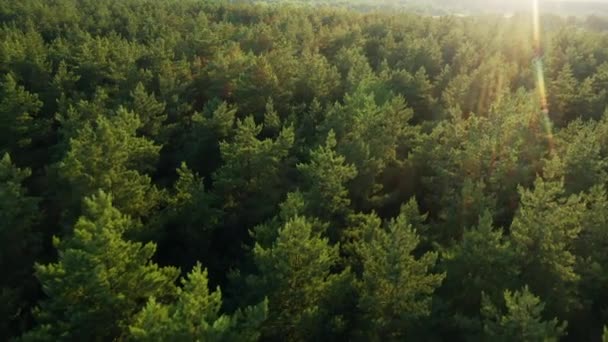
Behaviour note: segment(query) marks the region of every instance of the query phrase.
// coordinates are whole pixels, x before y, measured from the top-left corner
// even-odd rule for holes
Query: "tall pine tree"
[[[44,265],[36,265],[36,274],[47,297],[41,301],[35,315],[39,325],[25,336],[25,340],[40,341],[90,341],[113,340],[125,335],[134,316],[152,296],[162,301],[175,297],[176,291],[174,283],[180,272],[176,269],[171,267],[160,267],[150,261],[157,247],[152,243],[143,244],[131,242],[124,239],[123,235],[137,226],[135,222],[112,206],[112,197],[102,191],[84,200],[84,215],[76,222],[72,236],[63,239],[55,238],[54,242],[59,254],[57,262]]]

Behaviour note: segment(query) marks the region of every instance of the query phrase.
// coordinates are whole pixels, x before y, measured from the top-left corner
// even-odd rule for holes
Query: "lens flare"
[[[552,155],[554,151],[554,148],[552,128],[552,123],[549,117],[549,109],[544,75],[543,60],[544,54],[542,49],[541,38],[541,30],[540,15],[539,0],[533,0],[533,21],[534,47],[535,55],[534,60],[536,76],[536,85],[540,100],[541,110],[541,122],[546,133],[549,146],[549,151]]]

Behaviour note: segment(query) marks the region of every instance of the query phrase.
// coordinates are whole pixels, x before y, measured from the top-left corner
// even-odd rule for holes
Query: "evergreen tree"
[[[544,180],[540,177],[535,181],[534,190],[520,189],[521,204],[511,226],[511,237],[516,253],[522,280],[529,285],[531,289],[547,298],[548,310],[553,313],[564,313],[579,305],[576,290],[580,277],[575,271],[576,255],[573,254],[574,243],[581,230],[581,221],[585,208],[581,198],[575,195],[568,197],[563,196],[563,181]]]
[[[281,195],[281,190],[285,165],[285,161],[294,142],[294,133],[292,128],[284,128],[276,139],[259,139],[258,135],[262,132],[262,125],[256,125],[252,117],[238,121],[234,139],[220,143],[220,148],[224,165],[214,173],[214,184],[216,192],[223,200],[225,209],[238,214],[239,218],[255,223],[268,216],[275,207]],[[273,188],[271,192],[266,191]]]
[[[383,173],[389,165],[396,164],[397,150],[400,146],[400,141],[405,138],[409,131],[407,122],[412,118],[413,112],[406,107],[402,98],[395,97],[379,105],[375,102],[378,95],[361,86],[352,94],[345,95],[344,104],[336,104],[329,109],[325,119],[319,128],[323,132],[335,131],[336,140],[336,151],[345,157],[347,162],[353,164],[357,170],[357,174],[350,187],[354,206],[363,210],[367,210],[375,205],[381,204],[384,199],[385,191],[380,180]]]
[[[492,1],[466,0],[451,5],[445,0],[372,1],[292,0],[308,6],[286,5],[282,1],[114,0],[0,0],[0,159],[0,187],[0,265],[4,268],[0,285],[0,341],[23,335],[33,324],[30,307],[41,300],[40,325],[26,337],[51,340],[256,340],[384,340],[476,340],[503,339],[554,340],[567,333],[537,333],[544,318],[568,319],[568,340],[599,340],[608,318],[608,199],[606,195],[608,144],[608,94],[608,51],[601,17],[579,18],[600,7],[582,3],[544,8],[570,17],[543,14],[540,45],[532,22],[524,14],[506,18],[478,13]],[[128,247],[96,248],[97,256],[75,257],[73,244],[111,245],[103,234],[82,233],[95,219],[81,201],[101,190],[113,199],[117,211],[132,218],[116,239]],[[172,273],[158,291],[143,285],[146,277],[132,278],[136,264],[150,266],[150,253],[115,272],[110,266],[140,257],[120,253],[134,244],[129,239],[159,244],[153,261],[189,270],[201,261],[208,273],[198,267],[177,287]],[[547,304],[544,317],[517,320],[503,303],[505,291],[527,286]],[[30,268],[35,262],[47,264],[58,258],[47,236],[62,235],[59,261],[38,268],[46,296]],[[519,291],[509,297],[529,314],[541,305]],[[482,292],[495,309],[495,314],[481,315]],[[263,306],[257,306],[268,296],[269,320],[262,324]],[[512,332],[526,325],[535,332],[523,337]],[[214,290],[230,281],[230,293],[224,297]],[[501,10],[520,7],[516,2],[502,3]],[[82,214],[76,234],[71,229]]]
[[[198,263],[185,279],[182,279],[183,288],[178,289],[177,300],[169,304],[164,304],[151,297],[145,307],[134,317],[133,322],[129,329],[130,333],[130,340],[139,341],[247,341],[253,342],[258,340],[260,334],[258,330],[266,315],[266,302],[247,308],[243,311],[238,311],[232,315],[221,315],[222,296],[219,288],[213,292],[209,291],[206,270],[202,270]]]
[[[574,251],[577,257],[576,272],[581,278],[580,285],[581,301],[586,307],[589,316],[583,318],[583,312],[576,315],[582,319],[605,321],[608,317],[606,309],[608,308],[608,253],[605,252],[608,245],[608,232],[605,227],[608,223],[608,197],[603,186],[597,186],[590,189],[585,196],[585,200],[587,209],[582,220],[582,229],[575,243]]]
[[[361,282],[361,295],[359,305],[367,322],[370,326],[369,337],[375,339],[402,339],[407,337],[408,327],[418,319],[429,316],[432,297],[435,290],[445,278],[445,274],[431,273],[437,259],[437,253],[427,252],[417,259],[414,253],[419,241],[419,237],[405,215],[401,214],[395,219],[389,222],[387,229],[376,229],[370,242],[361,246],[361,254],[363,262],[363,272]]]
[[[28,313],[31,299],[35,292],[35,280],[31,276],[32,268],[39,251],[39,236],[33,227],[40,221],[39,204],[39,199],[29,195],[23,183],[31,174],[30,170],[17,168],[12,162],[9,155],[5,154],[0,161],[0,268],[3,274],[0,284],[0,301],[3,303],[0,310],[0,336],[11,336],[14,332],[18,332],[24,323]]]
[[[508,290],[504,291],[504,299],[506,310],[498,309],[485,295],[483,302],[481,311],[484,318],[484,330],[485,338],[489,341],[559,341],[561,337],[565,336],[566,322],[561,323],[556,319],[549,321],[542,321],[542,313],[544,309],[544,305],[540,299],[532,294],[526,286],[520,291],[513,292]]]
[[[278,232],[278,237],[271,247],[266,247],[256,244],[253,253],[255,264],[259,273],[248,277],[247,281],[251,289],[261,296],[268,295],[269,316],[262,328],[262,337],[266,339],[305,341],[315,336],[322,337],[321,333],[326,326],[338,328],[342,318],[331,314],[331,303],[337,301],[340,293],[345,294],[350,278],[348,269],[335,275],[331,271],[338,263],[338,246],[330,246],[327,239],[321,237],[319,233],[314,232],[312,224],[305,218],[296,216],[288,221]]]
[[[18,156],[20,160],[38,165],[34,156],[29,155],[32,151],[32,145],[41,141],[45,136],[49,127],[49,122],[43,118],[38,116],[43,104],[37,95],[29,92],[22,86],[18,85],[14,77],[10,74],[6,74],[3,78],[0,84],[0,153],[10,153],[14,156]]]
[[[511,284],[515,284],[520,271],[515,264],[515,254],[510,242],[504,235],[501,228],[495,229],[492,224],[492,215],[486,211],[479,219],[478,226],[465,231],[461,242],[448,250],[442,255],[444,268],[447,272],[447,277],[440,293],[452,306],[451,310],[470,317],[475,317],[481,304],[481,293],[484,292],[487,297],[494,301],[501,299],[503,294],[501,289]]]
[[[211,264],[212,260],[210,250],[214,230],[218,227],[223,212],[215,207],[217,201],[216,197],[205,189],[203,180],[198,174],[191,171],[183,162],[177,170],[178,178],[170,192],[164,197],[165,207],[153,219],[149,228],[153,228],[148,232],[159,244],[158,253],[165,262],[186,267],[191,267],[195,260],[201,260]]]
[[[396,70],[391,75],[390,81],[391,89],[397,93],[403,96],[415,114],[415,120],[418,122],[425,120],[429,120],[436,119],[436,104],[437,100],[432,95],[433,85],[429,79],[425,69],[421,68],[413,75],[405,70]]]
[[[160,148],[145,138],[136,136],[136,131],[142,125],[137,115],[122,108],[112,117],[108,118],[101,116],[96,119],[94,123],[86,123],[70,141],[68,153],[58,165],[59,175],[67,182],[69,194],[66,199],[76,199],[90,195],[100,189],[112,194],[115,206],[123,213],[137,217],[146,215],[157,205],[159,192],[151,183],[151,178],[145,174],[154,169]]]
[[[558,141],[560,158],[563,163],[564,185],[567,193],[574,194],[589,190],[593,186],[599,184],[605,184],[608,177],[605,170],[605,166],[607,162],[606,158],[602,152],[600,137],[598,133],[598,125],[594,123],[586,124],[579,120],[573,122],[566,128],[562,129],[557,137]]]
[[[577,112],[575,105],[577,93],[578,83],[577,79],[574,77],[571,65],[565,64],[552,82],[550,88],[551,101],[552,105],[550,113],[552,114],[552,119],[558,124],[562,124],[567,121],[573,119],[578,115],[583,114]]]
[[[336,138],[334,132],[330,131],[328,135],[324,146],[320,146],[316,149],[310,152],[310,161],[305,164],[298,164],[297,168],[304,178],[306,189],[304,193],[305,201],[312,216],[330,220],[336,216],[348,214],[350,202],[347,185],[357,174],[356,168],[352,165],[346,164],[345,158],[335,151],[336,145]]]
[[[144,136],[152,138],[157,141],[162,130],[163,122],[167,119],[167,115],[165,113],[165,104],[156,100],[154,94],[149,94],[142,83],[138,83],[134,90],[131,92],[132,102],[130,108],[133,112],[137,113],[141,121],[141,125],[137,132],[141,132]]]
[[[72,236],[63,239],[55,238],[53,242],[58,251],[59,257],[56,263],[35,266],[36,274],[47,297],[40,302],[40,307],[34,312],[39,325],[25,336],[25,340],[40,341],[65,341],[80,340],[95,341],[116,339],[126,334],[134,316],[151,296],[162,302],[175,296],[174,282],[180,273],[177,269],[170,267],[160,267],[150,261],[157,247],[152,243],[143,244],[128,241],[124,239],[123,235],[137,226],[135,222],[112,206],[112,197],[101,191],[84,200],[84,215],[76,222]]]
[[[234,126],[237,108],[229,105],[225,102],[220,102],[216,99],[207,103],[204,109],[201,113],[195,112],[189,120],[182,120],[175,133],[177,142],[176,144],[181,148],[175,154],[170,156],[177,162],[185,161],[194,170],[199,172],[205,177],[209,176],[218,169],[221,164],[222,159],[220,151],[220,142],[226,140],[234,135]]]

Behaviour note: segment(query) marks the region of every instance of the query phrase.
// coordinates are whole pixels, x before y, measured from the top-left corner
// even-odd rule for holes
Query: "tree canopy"
[[[590,12],[587,4],[570,5],[572,17],[552,16],[550,4],[538,19],[538,28],[520,1],[487,11],[488,1],[377,1],[27,0],[0,0],[0,303],[0,340],[53,341],[394,341],[411,340],[434,341],[591,341],[608,339],[608,33],[600,4],[594,16],[574,16]]]

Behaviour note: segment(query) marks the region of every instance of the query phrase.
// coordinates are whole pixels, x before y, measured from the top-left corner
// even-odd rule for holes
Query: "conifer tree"
[[[306,187],[304,194],[306,203],[312,216],[328,220],[332,219],[334,215],[346,215],[349,211],[350,200],[348,192],[347,183],[353,179],[356,175],[357,171],[355,167],[345,162],[345,158],[335,151],[336,145],[336,137],[333,131],[330,131],[326,139],[325,144],[310,152],[310,161],[305,164],[298,164],[297,168],[303,176]]]
[[[141,122],[136,114],[122,108],[112,117],[99,116],[94,123],[86,123],[70,141],[68,153],[58,165],[59,174],[67,183],[69,187],[69,195],[67,199],[81,198],[92,194],[99,189],[112,194],[115,206],[123,213],[137,217],[146,215],[157,205],[159,192],[151,183],[151,178],[145,174],[154,169],[160,148],[145,138],[136,136],[137,129],[141,126]]]
[[[33,295],[36,280],[31,277],[32,268],[39,251],[39,243],[37,233],[34,229],[40,218],[39,207],[39,199],[28,195],[28,191],[23,185],[24,180],[31,175],[30,170],[17,168],[12,162],[9,155],[5,154],[0,161],[0,269],[2,269],[2,276],[0,282],[0,300],[3,304],[0,309],[0,336],[10,336],[13,328],[19,327],[22,323],[29,310],[29,302]]]
[[[360,287],[361,292],[359,305],[370,327],[369,338],[378,339],[401,339],[406,338],[408,331],[408,326],[420,318],[429,316],[432,297],[436,289],[443,281],[446,274],[432,273],[438,254],[433,252],[428,252],[417,258],[414,253],[420,239],[406,217],[402,212],[397,218],[389,221],[387,229],[376,229],[370,242],[362,245],[360,251],[362,259],[363,271]]]
[[[312,224],[305,218],[296,216],[288,221],[279,231],[277,239],[270,248],[256,244],[253,253],[255,264],[259,273],[248,277],[247,281],[250,287],[261,296],[267,295],[269,308],[268,318],[262,329],[264,338],[295,340],[300,341],[307,340],[312,336],[323,336],[318,334],[322,327],[340,323],[340,318],[329,314],[332,308],[329,303],[338,299],[331,296],[346,293],[350,277],[348,270],[332,275],[332,268],[336,266],[339,258],[337,246],[330,246],[327,239],[314,232]]]
[[[413,113],[405,104],[401,97],[393,97],[380,105],[376,103],[375,96],[379,96],[361,86],[354,93],[345,95],[344,104],[337,103],[329,109],[324,121],[320,126],[319,130],[326,132],[334,131],[336,138],[336,151],[345,157],[347,162],[353,164],[357,169],[357,174],[350,187],[355,207],[367,210],[383,201],[383,186],[379,180],[387,166],[396,163],[397,150],[400,145],[400,140],[405,138],[409,131],[407,122],[412,118]]]
[[[512,244],[515,249],[522,279],[534,291],[547,298],[547,304],[550,312],[555,313],[566,312],[579,304],[576,295],[577,284],[581,277],[575,272],[576,256],[573,252],[575,241],[582,228],[582,216],[585,211],[584,204],[579,196],[573,195],[569,197],[564,197],[563,181],[544,180],[540,177],[535,181],[533,190],[520,189],[521,201],[520,207],[511,226],[511,234]]]
[[[595,185],[605,184],[608,177],[605,167],[607,161],[605,156],[602,152],[601,135],[597,133],[601,128],[601,124],[591,123],[586,124],[580,120],[572,122],[567,128],[561,129],[558,136],[559,154],[563,163],[564,185],[567,193],[574,194],[589,190]]]
[[[152,243],[143,244],[128,241],[122,236],[137,226],[135,222],[112,206],[112,197],[102,191],[84,200],[84,215],[76,222],[72,236],[63,239],[55,238],[53,242],[58,251],[58,262],[44,265],[36,264],[36,276],[40,282],[47,298],[41,301],[35,315],[39,325],[25,336],[25,340],[40,341],[86,340],[91,341],[116,339],[126,334],[134,316],[151,296],[162,302],[175,296],[174,282],[180,273],[177,269],[170,267],[160,267],[150,261],[157,247]]]
[[[173,187],[164,197],[165,206],[153,219],[151,233],[159,243],[159,254],[169,258],[172,264],[191,267],[195,260],[205,261],[208,265],[213,262],[210,257],[210,247],[212,243],[212,234],[220,222],[223,212],[215,207],[217,201],[216,197],[205,189],[203,179],[196,173],[189,169],[183,162],[177,170],[178,178]]]
[[[544,303],[537,297],[529,291],[528,287],[525,287],[520,291],[513,292],[508,290],[504,291],[504,299],[506,310],[500,309],[501,305],[498,308],[484,295],[481,311],[484,318],[484,334],[486,339],[490,341],[559,341],[561,337],[565,336],[566,322],[561,323],[555,318],[549,321],[542,321],[542,315],[544,308]]]
[[[141,127],[137,130],[145,136],[154,139],[158,141],[159,135],[162,130],[163,122],[167,119],[167,115],[165,113],[165,104],[156,100],[153,94],[149,94],[142,83],[138,83],[134,90],[131,93],[132,103],[129,109],[138,114],[141,122]]]
[[[193,170],[197,171],[206,178],[219,168],[221,164],[220,142],[226,140],[234,135],[234,126],[237,108],[215,99],[207,103],[202,112],[193,114],[190,120],[182,120],[180,123],[181,127],[177,128],[176,137],[180,150],[176,152],[174,158],[176,162],[185,161]]]
[[[604,186],[595,186],[584,195],[587,209],[582,220],[582,229],[575,243],[574,253],[577,257],[576,272],[581,278],[580,285],[581,301],[586,307],[588,314],[588,320],[595,319],[605,321],[608,317],[606,310],[608,306],[608,255],[606,247],[608,246],[608,231],[606,227],[608,223],[608,198]],[[579,312],[579,317],[583,315]]]
[[[221,315],[222,295],[219,289],[211,293],[208,287],[207,270],[202,270],[199,263],[194,268],[182,282],[183,287],[178,290],[177,299],[169,304],[164,304],[151,297],[146,306],[133,318],[133,323],[129,328],[131,341],[215,341],[230,342],[249,341],[254,342],[258,340],[260,334],[259,327],[266,317],[267,303],[263,302],[256,306],[237,311],[232,315]]]
[[[575,106],[577,94],[578,82],[574,75],[570,64],[565,64],[550,85],[550,89],[551,101],[552,105],[550,113],[552,114],[552,118],[558,125],[575,118],[576,114],[580,115],[582,113],[576,113],[577,109]]]
[[[443,256],[446,268],[449,272],[444,286],[450,289],[450,297],[459,307],[473,309],[478,308],[481,301],[481,292],[484,291],[492,300],[503,296],[501,288],[513,282],[518,276],[518,269],[514,264],[514,253],[510,242],[505,237],[501,228],[495,229],[492,224],[492,215],[486,211],[479,219],[479,225],[466,231],[461,242],[446,252]]]
[[[32,143],[39,142],[45,135],[49,125],[48,121],[38,116],[43,104],[39,99],[38,95],[30,93],[22,86],[18,85],[14,77],[10,74],[6,74],[0,82],[0,153],[10,153],[14,156],[19,156],[20,160],[23,158],[25,162],[32,162],[32,156],[27,156],[32,152],[31,147]]]
[[[276,139],[259,139],[258,136],[261,132],[263,127],[255,123],[252,117],[248,117],[243,120],[238,120],[234,140],[219,143],[224,165],[214,173],[214,185],[217,193],[224,202],[224,208],[233,212],[237,212],[241,218],[246,218],[250,222],[256,223],[272,212],[279,199],[285,165],[285,161],[294,142],[294,133],[292,128],[284,128]],[[267,189],[274,189],[269,193]]]

